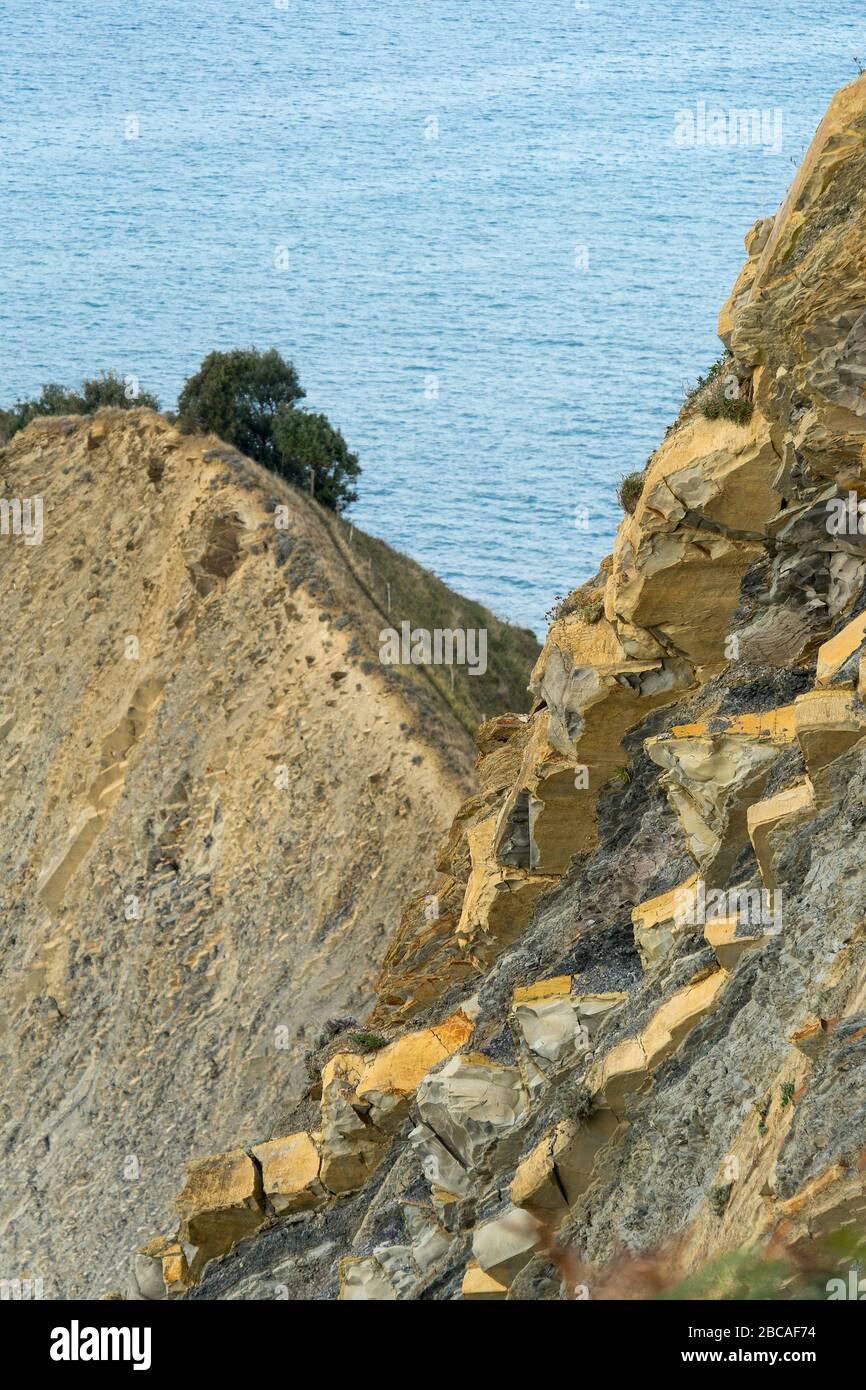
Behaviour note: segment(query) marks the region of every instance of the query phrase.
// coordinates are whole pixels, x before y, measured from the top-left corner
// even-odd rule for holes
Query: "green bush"
[[[83,380],[80,393],[83,404],[82,413],[93,413],[104,406],[124,409],[146,407],[158,411],[161,406],[157,396],[135,388],[131,377],[123,378],[113,372],[102,372],[98,377]]]
[[[127,409],[142,405],[159,410],[159,400],[150,393],[140,392],[132,397],[127,379],[110,371],[83,381],[80,390],[76,392],[56,383],[44,384],[38,398],[19,400],[7,411],[0,412],[0,434],[4,440],[9,440],[36,417],[76,414],[90,414],[105,406]]]
[[[278,413],[304,397],[294,366],[272,348],[263,352],[255,349],[212,352],[203,361],[198,371],[186,381],[178,398],[179,427],[188,432],[211,432],[273,471],[280,472],[280,455],[273,437],[273,426]]]
[[[211,432],[277,474],[312,493],[320,503],[339,513],[358,497],[352,485],[361,472],[356,454],[351,453],[341,432],[330,424],[326,416],[294,408],[305,395],[293,366],[274,348],[263,351],[251,349],[209,353],[196,373],[186,381],[178,399],[177,425],[186,432]],[[140,405],[159,410],[159,400],[146,391],[131,395],[129,379],[110,372],[84,380],[78,392],[52,382],[43,386],[37,399],[17,401],[9,410],[0,410],[0,444],[5,443],[35,417],[92,413],[103,407],[129,408]]]
[[[355,454],[350,452],[340,431],[332,427],[326,416],[293,409],[284,409],[277,415],[272,435],[281,458],[277,470],[295,484],[308,487],[320,502],[338,513],[358,497],[350,483],[361,471]]]

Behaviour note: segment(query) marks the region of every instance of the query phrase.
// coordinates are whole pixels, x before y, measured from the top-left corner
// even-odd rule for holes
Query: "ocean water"
[[[620,476],[642,466],[696,375],[716,357],[715,317],[743,260],[742,236],[756,218],[776,209],[832,93],[866,61],[864,11],[851,0],[789,0],[783,4],[577,0],[184,0],[0,0],[0,400],[5,403],[51,379],[69,383],[108,367],[136,377],[170,408],[185,377],[215,348],[274,345],[296,362],[311,407],[327,412],[359,454],[364,471],[353,518],[507,618],[542,632],[545,609],[591,573],[610,546],[619,514],[614,492]],[[682,142],[701,102],[706,110],[756,109],[766,115],[752,142]]]

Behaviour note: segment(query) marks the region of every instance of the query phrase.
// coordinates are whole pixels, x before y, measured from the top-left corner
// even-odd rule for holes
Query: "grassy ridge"
[[[399,630],[402,621],[409,621],[415,629],[484,629],[487,633],[487,669],[484,675],[470,675],[466,666],[395,666],[395,670],[415,681],[432,682],[470,734],[487,718],[505,711],[523,712],[530,706],[526,683],[541,648],[533,632],[501,621],[482,605],[455,592],[432,573],[376,537],[364,533],[340,517],[327,518],[339,547],[382,616],[382,628],[392,627]]]

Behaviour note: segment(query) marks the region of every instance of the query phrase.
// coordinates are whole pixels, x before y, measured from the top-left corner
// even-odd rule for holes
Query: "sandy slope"
[[[21,536],[0,539],[2,590],[0,919],[5,1177],[0,1222],[4,1276],[43,1278],[46,1297],[98,1293],[112,1284],[131,1251],[163,1219],[188,1154],[212,1145],[266,1137],[307,1080],[302,1055],[329,1016],[363,1015],[385,940],[408,888],[471,783],[473,748],[466,730],[428,679],[391,672],[377,662],[381,614],[343,557],[348,542],[311,502],[213,439],[187,438],[149,410],[36,422],[0,453],[1,496],[45,498],[44,541],[28,547]],[[288,529],[275,529],[274,502],[289,504]]]

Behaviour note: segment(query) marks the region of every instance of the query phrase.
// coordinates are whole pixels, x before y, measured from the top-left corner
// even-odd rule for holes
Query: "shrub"
[[[634,513],[643,488],[644,476],[643,472],[634,472],[624,477],[619,485],[617,494],[618,499],[624,510],[630,514]]]
[[[350,452],[340,431],[332,426],[325,415],[284,408],[278,415],[274,424],[273,437],[281,459],[276,470],[300,486],[308,486],[321,503],[338,512],[358,497],[350,483],[361,471],[355,454]]]
[[[140,407],[147,407],[157,411],[161,408],[158,398],[149,392],[141,391],[130,377],[123,378],[113,372],[102,372],[98,377],[83,380],[79,397],[83,400],[83,413],[93,413],[104,406],[125,409]]]
[[[294,367],[273,348],[263,352],[253,349],[209,353],[195,374],[186,381],[178,398],[179,425],[186,431],[212,432],[241,451],[272,470],[280,472],[280,455],[273,437],[273,426],[278,413],[304,397]]]
[[[76,414],[90,414],[105,406],[127,409],[143,405],[158,410],[160,401],[148,392],[139,392],[134,396],[129,393],[129,378],[123,378],[113,372],[103,372],[99,376],[83,380],[80,391],[72,391],[60,384],[50,383],[43,385],[37,398],[19,400],[7,411],[0,412],[0,435],[7,441],[36,417]]]

